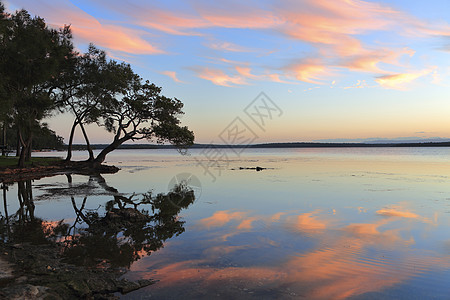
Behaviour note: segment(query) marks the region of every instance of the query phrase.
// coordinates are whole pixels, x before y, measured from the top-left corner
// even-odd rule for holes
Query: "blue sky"
[[[139,75],[163,87],[164,95],[181,99],[186,104],[183,122],[195,132],[197,142],[220,142],[219,135],[236,117],[240,117],[258,136],[258,142],[304,141],[341,138],[390,138],[410,136],[425,137],[450,137],[448,116],[450,112],[450,3],[446,1],[402,1],[317,0],[249,1],[71,1],[10,0],[5,2],[9,11],[22,8],[42,17],[53,27],[71,23],[77,48],[83,52],[90,41],[106,51],[111,58],[128,61]],[[248,118],[243,109],[263,91],[283,112],[281,116],[274,116],[262,130]],[[59,115],[49,120],[50,126],[65,138],[70,130],[71,115]],[[93,142],[108,142],[110,137],[100,129],[92,127],[90,131]]]

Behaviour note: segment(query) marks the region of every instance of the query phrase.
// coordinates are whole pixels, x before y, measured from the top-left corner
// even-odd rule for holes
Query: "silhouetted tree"
[[[121,97],[117,97],[105,103],[101,109],[102,125],[110,132],[114,133],[113,141],[106,148],[101,151],[95,159],[95,163],[102,163],[105,159],[107,154],[114,150],[125,142],[130,140],[134,141],[144,139],[161,143],[168,141],[179,148],[184,148],[193,144],[195,134],[186,127],[180,126],[180,121],[177,117],[182,114],[183,103],[179,100],[175,98],[169,98],[161,95],[161,88],[147,81],[144,82],[138,75],[134,75],[127,88]]]
[[[145,139],[160,142],[168,141],[179,147],[186,147],[192,144],[194,139],[193,133],[185,127],[180,127],[178,117],[182,112],[183,104],[177,99],[171,99],[160,95],[162,89],[144,80],[134,73],[129,64],[119,63],[113,60],[107,60],[106,53],[90,44],[88,52],[78,58],[74,67],[74,72],[66,74],[68,79],[63,79],[65,86],[62,90],[61,98],[65,105],[66,109],[73,113],[75,117],[69,138],[67,160],[71,160],[71,154],[73,137],[76,127],[80,126],[84,136],[89,154],[89,161],[99,164],[105,160],[107,154],[114,150],[126,141]],[[87,134],[82,124],[95,123],[115,134],[112,142],[94,159]]]
[[[49,128],[47,123],[36,124],[36,125],[33,129],[33,133],[32,148],[36,150],[49,149],[53,149],[60,150],[64,149],[64,139],[60,136],[57,135],[54,131]],[[17,127],[13,124],[12,124],[6,128],[6,139],[9,145],[15,145],[17,142]]]
[[[3,37],[2,50],[2,60],[0,66],[0,72],[3,82],[4,98],[9,99],[6,114],[12,117],[18,129],[18,138],[21,148],[19,166],[23,167],[25,160],[30,157],[33,132],[33,128],[45,117],[49,115],[55,108],[54,90],[55,92],[54,80],[61,74],[64,61],[73,54],[72,36],[68,26],[58,30],[48,28],[44,20],[39,17],[31,17],[27,11],[21,10],[11,15],[6,15],[8,23]]]
[[[64,109],[69,111],[75,116],[69,138],[67,155],[66,160],[69,161],[72,155],[72,147],[73,139],[76,127],[79,126],[83,134],[89,154],[89,161],[94,160],[94,156],[84,124],[99,122],[101,115],[100,107],[106,104],[121,93],[125,89],[133,74],[129,65],[111,60],[107,60],[105,52],[97,48],[91,44],[86,53],[73,60],[72,72],[68,72],[62,79],[60,98],[64,105]]]
[[[7,97],[6,88],[7,78],[5,72],[1,72],[4,68],[5,61],[6,57],[6,49],[7,41],[11,27],[11,22],[9,14],[5,13],[4,6],[0,1],[0,72],[0,91],[0,119],[1,133],[2,141],[0,145],[4,146],[5,148],[2,149],[2,155],[6,154],[6,146],[7,144],[6,133],[8,125],[11,121],[12,101]]]

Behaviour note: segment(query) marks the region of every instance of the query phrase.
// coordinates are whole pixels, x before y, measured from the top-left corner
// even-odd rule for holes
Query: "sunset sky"
[[[180,98],[185,104],[183,123],[193,130],[199,143],[221,143],[220,135],[238,116],[258,137],[255,142],[309,141],[324,139],[336,139],[416,137],[450,137],[450,2],[446,0],[412,1],[401,0],[377,1],[344,0],[220,1],[195,1],[39,0],[7,0],[6,5],[8,12],[25,7],[31,14],[40,16],[53,26],[71,24],[77,49],[84,52],[90,42],[105,50],[111,58],[128,62],[138,74],[163,88],[163,95]],[[281,111],[267,120],[264,128],[258,127],[244,110],[261,92],[265,93]],[[67,114],[51,118],[49,124],[58,134],[67,138],[73,117]],[[107,142],[111,139],[102,129],[91,128],[92,142]],[[82,142],[80,134],[76,142]]]

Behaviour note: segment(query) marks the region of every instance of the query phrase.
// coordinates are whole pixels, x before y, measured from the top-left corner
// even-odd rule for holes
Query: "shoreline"
[[[274,143],[264,143],[240,145],[218,144],[194,144],[187,149],[221,148],[229,148],[233,149],[240,148],[256,148],[254,149],[263,148],[401,148],[416,147],[420,148],[435,147],[450,147],[450,142],[383,142],[367,143],[345,142],[279,142]],[[137,144],[123,144],[114,150],[130,150],[145,149],[149,150],[172,149],[176,150],[177,148],[172,145]],[[73,151],[86,151],[87,149],[85,145],[81,144],[73,144]],[[101,150],[108,146],[108,144],[92,144],[91,146],[92,150]],[[40,152],[57,151],[55,152],[67,151],[67,148],[57,150],[45,149],[34,152]]]
[[[115,293],[125,294],[153,284],[155,280],[145,280],[131,281],[121,278],[126,271],[122,268],[103,267],[89,267],[76,265],[64,262],[61,253],[62,245],[22,243],[18,244],[0,243],[0,254],[0,298],[6,299],[118,299]]]
[[[53,176],[60,174],[80,174],[84,175],[99,174],[113,174],[121,170],[117,167],[103,164],[94,167],[90,162],[84,161],[72,161],[68,162],[64,161],[56,161],[58,162],[48,165],[33,165],[22,168],[14,167],[4,167],[0,168],[0,183],[12,183],[18,181],[39,179],[41,178]]]

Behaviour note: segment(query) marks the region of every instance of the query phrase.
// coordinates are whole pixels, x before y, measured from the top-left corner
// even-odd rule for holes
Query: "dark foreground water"
[[[121,296],[125,299],[292,299],[450,299],[450,148],[390,148],[342,149],[282,149],[246,150],[238,155],[232,151],[194,150],[187,157],[170,150],[123,150],[112,152],[107,161],[122,168],[117,174],[94,177],[75,175],[71,178],[61,175],[9,186],[0,209],[3,229],[8,221],[29,219],[32,214],[55,240],[79,240],[78,245],[92,243],[75,251],[75,260],[84,260],[91,264],[106,264],[129,268],[126,277],[133,280],[149,278],[159,280],[155,285]],[[96,227],[109,210],[118,214],[131,208],[143,212],[131,222],[123,222],[110,230]],[[160,198],[163,202],[155,200],[158,193],[166,193],[181,181],[194,190],[195,199]],[[249,169],[257,166],[268,168],[260,171]],[[40,155],[63,155],[56,153],[41,153]],[[152,197],[145,193],[152,190]]]

